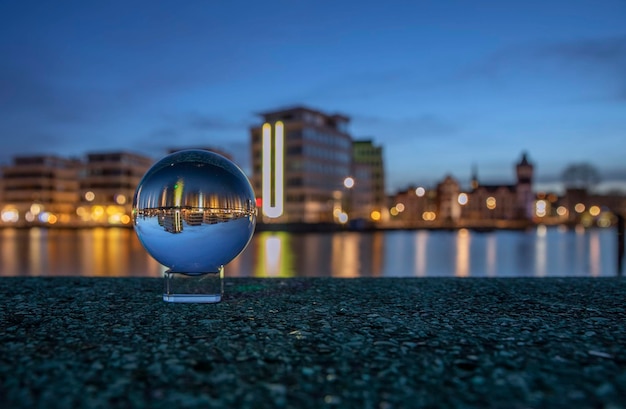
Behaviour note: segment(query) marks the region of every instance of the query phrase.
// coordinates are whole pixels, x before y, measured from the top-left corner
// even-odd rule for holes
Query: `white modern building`
[[[304,107],[295,107],[286,109],[262,113],[263,123],[251,128],[252,176],[252,183],[257,199],[257,205],[261,210],[259,223],[328,223],[337,222],[341,210],[339,208],[347,193],[343,182],[351,173],[352,138],[348,132],[349,117],[337,114],[328,114]]]

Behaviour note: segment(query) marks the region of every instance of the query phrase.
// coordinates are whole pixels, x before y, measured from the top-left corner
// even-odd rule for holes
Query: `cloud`
[[[246,128],[248,121],[242,118],[227,118],[203,113],[193,112],[191,113],[185,114],[181,120],[182,124],[192,130],[203,131],[212,131],[235,130],[247,129]]]
[[[546,79],[557,82],[564,82],[577,89],[590,99],[596,97],[589,94],[589,88],[594,89],[608,100],[624,102],[626,97],[626,35],[602,38],[580,39],[568,41],[526,44],[521,44],[501,49],[472,65],[465,67],[458,75],[459,80],[486,80],[492,82],[513,84],[522,76],[535,79]]]
[[[5,65],[0,66],[0,117],[0,121],[12,122],[11,119],[27,117],[31,120],[44,121],[50,123],[72,123],[82,121],[84,117],[87,99],[79,98],[76,94],[58,89],[43,75],[32,70],[9,66]]]
[[[380,137],[385,139],[385,143],[394,142],[410,141],[416,139],[434,137],[443,137],[455,135],[459,130],[459,125],[448,119],[438,115],[429,113],[422,113],[411,117],[397,118],[388,118],[380,116],[370,115],[355,115],[351,117],[354,126],[357,130],[364,129],[368,129],[374,135],[380,135]]]
[[[295,95],[290,102],[285,100],[286,104],[299,103],[327,104],[328,99],[334,101],[336,105],[340,105],[345,102],[349,101],[369,99],[378,99],[381,95],[390,94],[403,90],[406,86],[407,81],[413,81],[414,78],[409,70],[382,70],[380,71],[366,71],[350,73],[350,75],[331,76],[311,87],[302,90]]]
[[[14,136],[8,133],[2,136],[2,149],[0,152],[0,163],[9,163],[14,156],[38,154],[58,154],[58,145],[66,144],[70,141],[66,138],[54,133],[41,131],[30,131],[23,135]]]
[[[611,182],[618,181],[622,182],[626,182],[626,167],[610,167],[604,169],[600,171],[600,175],[601,181]]]
[[[247,131],[249,124],[247,118],[241,117],[225,117],[194,111],[175,114],[171,113],[162,114],[159,119],[160,124],[150,128],[143,135],[135,140],[134,144],[138,149],[158,155],[162,154],[169,149],[188,146],[220,148],[230,153],[234,151],[231,147],[236,147],[238,152],[239,146],[248,144],[248,135]]]
[[[623,72],[626,67],[626,36],[597,39],[591,39],[560,43],[551,44],[540,47],[533,53],[539,57],[556,58],[568,62],[581,63],[613,69],[616,73]]]

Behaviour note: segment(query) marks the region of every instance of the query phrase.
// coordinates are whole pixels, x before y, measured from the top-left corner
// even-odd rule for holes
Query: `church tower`
[[[472,164],[471,185],[472,191],[476,190],[479,187],[478,174],[477,166],[474,164],[473,166]]]
[[[516,164],[516,173],[517,179],[516,188],[517,210],[518,217],[521,219],[532,219],[534,212],[534,196],[532,190],[532,185],[534,169],[533,164],[529,162],[526,152],[523,152],[520,162]]]

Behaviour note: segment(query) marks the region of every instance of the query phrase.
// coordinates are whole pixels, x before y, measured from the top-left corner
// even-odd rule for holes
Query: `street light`
[[[345,187],[349,189],[350,189],[354,186],[355,182],[353,178],[351,177],[346,177],[343,182]]]
[[[458,196],[457,200],[460,205],[466,205],[468,202],[468,195],[465,193],[460,193]]]

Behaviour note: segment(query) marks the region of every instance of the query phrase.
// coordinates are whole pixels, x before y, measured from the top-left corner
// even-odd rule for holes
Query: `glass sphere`
[[[170,272],[190,274],[214,273],[241,253],[250,241],[254,231],[257,213],[254,193],[248,179],[241,169],[225,157],[209,151],[199,150],[186,150],[173,153],[160,160],[149,169],[137,187],[133,201],[133,221],[136,233],[140,241],[149,254],[160,263],[170,268]]]

